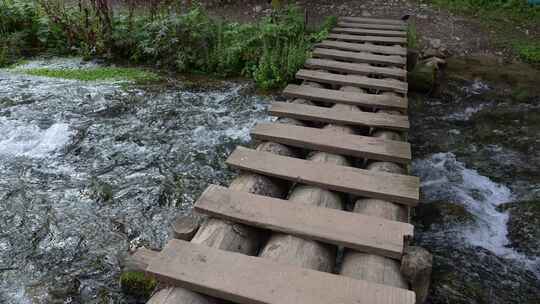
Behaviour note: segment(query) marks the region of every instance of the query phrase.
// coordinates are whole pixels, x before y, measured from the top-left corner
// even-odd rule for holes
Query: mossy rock
[[[521,201],[504,204],[497,208],[501,211],[509,211],[508,232],[508,237],[511,243],[511,246],[517,250],[517,251],[529,256],[536,257],[540,256],[540,200],[533,200],[529,201]]]
[[[416,92],[423,93],[427,93],[431,92],[435,89],[436,85],[438,70],[436,66],[432,65],[428,65],[423,63],[420,63],[415,66],[413,70],[409,72],[407,78],[409,85],[409,89]]]
[[[120,284],[123,292],[126,294],[137,298],[148,299],[151,295],[157,285],[157,279],[147,276],[144,272],[138,271],[125,271],[120,277]]]
[[[471,81],[478,79],[487,82],[493,87],[509,91],[512,96],[516,97],[517,101],[521,101],[530,98],[540,96],[540,86],[538,86],[538,79],[540,79],[540,71],[532,66],[524,63],[513,63],[501,62],[499,58],[487,56],[473,56],[464,58],[450,58],[447,62],[447,66],[445,70],[446,75],[450,78]]]
[[[473,224],[475,220],[474,216],[467,211],[465,207],[459,204],[449,203],[450,202],[436,201],[438,202],[424,203],[417,206],[414,211],[415,213],[414,217],[416,224],[424,229],[430,229],[432,225],[448,225],[459,224],[464,225]]]

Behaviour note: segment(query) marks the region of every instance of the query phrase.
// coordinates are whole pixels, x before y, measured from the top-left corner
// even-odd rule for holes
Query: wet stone
[[[508,236],[511,242],[511,246],[519,252],[532,257],[540,257],[540,200],[534,200],[532,201],[521,201],[505,204],[500,206],[499,209],[509,213],[508,232]]]

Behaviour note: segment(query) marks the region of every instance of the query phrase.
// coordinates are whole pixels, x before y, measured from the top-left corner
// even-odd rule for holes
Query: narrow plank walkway
[[[297,104],[281,102],[273,102],[269,110],[270,114],[277,117],[286,117],[305,121],[314,122],[331,123],[341,125],[361,127],[371,127],[379,129],[383,129],[401,131],[407,131],[410,125],[407,116],[382,113],[378,113],[354,111],[347,111],[331,108],[316,106],[301,104]]]
[[[413,234],[413,226],[399,216],[419,202],[419,178],[410,175],[389,173],[384,170],[402,173],[412,159],[410,143],[385,138],[399,139],[406,136],[410,124],[406,112],[408,108],[406,58],[406,23],[401,20],[378,19],[359,17],[343,17],[325,40],[318,44],[296,78],[304,81],[304,85],[289,84],[283,92],[283,96],[311,101],[308,105],[299,100],[293,103],[273,102],[269,113],[282,119],[277,123],[258,123],[251,132],[252,138],[265,142],[255,150],[238,146],[226,161],[228,165],[244,172],[227,188],[211,184],[197,201],[193,209],[214,219],[193,227],[185,236],[188,240],[199,229],[192,242],[171,240],[160,253],[142,250],[139,256],[141,269],[163,281],[178,287],[159,291],[149,303],[175,304],[179,301],[202,304],[216,301],[203,295],[240,304],[315,304],[342,303],[371,304],[412,304],[417,301],[399,271],[399,263]],[[346,246],[340,276],[310,269],[330,270],[336,260],[331,246]],[[357,199],[379,210],[377,216],[357,209],[358,201],[353,212],[333,209],[345,203],[354,203]],[[272,235],[267,242],[259,229],[270,230]],[[311,152],[311,160],[281,155],[299,156]],[[264,195],[284,196],[289,190],[288,201]],[[376,112],[391,109],[392,114]],[[249,257],[258,251],[261,257]],[[357,107],[329,106],[343,104]],[[318,128],[321,123],[333,125]],[[368,164],[365,169],[354,167]],[[280,235],[289,235],[283,241]]]
[[[329,165],[322,163],[317,163],[301,159],[280,156],[270,153],[257,151],[242,147],[237,147],[227,160],[227,164],[235,168],[300,183],[317,186],[326,189],[356,195],[363,197],[387,200],[404,205],[415,206],[419,199],[419,179],[413,176],[376,172],[350,167]]]
[[[402,25],[390,25],[384,24],[362,23],[356,23],[348,22],[340,21],[342,22],[338,22],[337,26],[347,28],[358,28],[369,29],[388,30],[392,30],[401,31],[406,29],[406,26]]]
[[[404,66],[406,63],[405,57],[392,55],[379,55],[363,52],[363,53],[322,48],[315,48],[312,53],[314,57],[335,59],[353,62],[368,63],[388,65]]]
[[[298,79],[343,86],[354,86],[362,88],[381,90],[388,91],[393,91],[399,93],[406,94],[408,90],[408,84],[405,82],[394,80],[379,79],[371,78],[359,75],[346,75],[334,74],[326,72],[302,69],[297,72],[296,77]]]
[[[358,63],[344,62],[328,59],[311,58],[305,61],[304,67],[311,69],[319,69],[334,72],[351,74],[369,76],[369,75],[393,78],[403,81],[407,73],[405,69],[394,67],[381,67],[363,63]]]
[[[387,140],[365,136],[338,133],[321,129],[274,123],[259,123],[251,132],[252,137],[258,140],[274,142],[315,151],[319,151],[374,160],[386,161],[407,164],[411,162],[411,149],[409,143],[398,141]]]
[[[397,44],[402,45],[407,44],[407,39],[403,37],[387,37],[367,35],[356,35],[344,34],[330,33],[328,36],[329,39],[334,39],[343,41],[356,42],[368,42],[386,44]]]
[[[344,22],[366,23],[375,24],[382,24],[399,25],[406,26],[406,22],[402,21],[403,20],[387,19],[376,18],[358,17],[341,17],[337,20]]]
[[[361,252],[367,252],[395,259],[400,259],[403,253],[405,239],[412,237],[414,228],[411,224],[387,220],[328,208],[314,207],[300,203],[291,203],[283,200],[231,190],[220,186],[211,185],[203,193],[194,206],[195,211],[215,217],[256,227],[281,232],[357,250]]]
[[[405,110],[408,106],[408,102],[406,98],[384,95],[365,94],[363,93],[349,92],[298,85],[288,85],[283,92],[283,95],[294,98],[299,98],[316,101],[333,103],[337,103],[381,109],[400,110]]]
[[[359,35],[373,35],[385,37],[406,37],[407,33],[402,31],[380,30],[375,30],[356,28],[344,28],[336,27],[331,30],[332,33],[350,34]]]
[[[162,281],[181,286],[208,295],[241,304],[318,304],[341,303],[370,304],[415,304],[415,297],[413,292],[406,290],[349,278],[342,276],[276,263],[268,259],[258,258],[212,248],[179,240],[171,240],[164,248],[157,259],[151,260],[147,271]]]
[[[395,55],[406,56],[407,52],[406,48],[399,46],[382,46],[373,44],[365,43],[352,43],[340,41],[325,40],[315,45],[318,47],[336,49],[351,51],[362,52],[369,52],[377,54]]]

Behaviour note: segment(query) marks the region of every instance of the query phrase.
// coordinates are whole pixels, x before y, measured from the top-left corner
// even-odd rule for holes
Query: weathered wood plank
[[[315,45],[318,47],[336,49],[351,51],[364,52],[368,52],[381,54],[392,55],[397,55],[406,56],[407,52],[406,48],[399,46],[384,46],[372,44],[364,43],[354,43],[339,41],[325,40]]]
[[[363,23],[359,23],[351,22],[339,21],[337,25],[338,27],[353,28],[375,29],[382,30],[392,30],[401,31],[406,30],[406,25],[383,24]]]
[[[276,123],[259,123],[255,127],[251,132],[252,137],[258,140],[276,142],[291,146],[312,150],[373,160],[387,161],[408,164],[411,160],[411,151],[410,144],[405,142],[379,139],[373,137],[338,133],[321,129],[306,127],[288,125]],[[354,112],[347,112],[354,114]]]
[[[384,44],[400,44],[402,45],[407,44],[407,39],[400,37],[386,37],[367,35],[356,35],[340,34],[330,33],[327,38],[329,39],[333,39],[345,41],[356,42],[368,42]]]
[[[377,79],[359,75],[343,75],[311,70],[301,69],[296,73],[296,78],[311,81],[344,86],[354,86],[364,88],[389,91],[394,91],[398,93],[406,94],[408,90],[408,83],[396,80]]]
[[[283,92],[283,95],[294,98],[300,98],[310,100],[323,102],[338,103],[360,106],[384,109],[401,110],[401,111],[406,110],[408,106],[408,102],[406,98],[384,95],[368,94],[327,89],[317,88],[300,85],[293,85],[289,84]],[[383,123],[385,128],[392,127],[386,123]],[[274,114],[284,113],[286,112],[275,112]],[[368,123],[375,123],[377,122],[371,121]]]
[[[242,147],[238,147],[227,159],[227,164],[239,169],[310,185],[314,185],[322,188],[357,195],[363,197],[386,199],[397,203],[414,206],[418,203],[419,195],[419,178],[411,176],[376,172],[350,167],[328,165],[295,158],[278,156],[264,152],[260,152]]]
[[[306,60],[304,67],[312,69],[320,69],[330,71],[360,75],[373,75],[389,77],[393,77],[401,79],[405,79],[407,72],[405,69],[401,69],[396,67],[379,67],[364,63],[357,63],[343,62],[327,59],[323,59],[311,58]]]
[[[335,59],[353,62],[368,63],[389,65],[393,65],[402,66],[406,64],[406,58],[401,56],[389,55],[379,55],[368,53],[363,53],[347,51],[329,49],[323,48],[315,48],[312,53],[314,57]]]
[[[317,304],[340,303],[373,304],[413,304],[415,300],[414,293],[408,290],[376,284],[327,273],[276,263],[268,259],[248,256],[178,240],[171,240],[164,248],[158,259],[152,261],[146,271],[155,276],[160,280],[215,297],[241,304]]]
[[[403,253],[406,238],[413,235],[414,227],[410,224],[382,219],[329,208],[315,207],[304,204],[293,204],[284,200],[255,195],[245,192],[233,191],[223,187],[211,185],[203,193],[194,206],[195,211],[212,216],[260,228],[299,236],[305,238],[323,242],[395,259],[400,259]]]
[[[381,24],[400,25],[405,25],[407,24],[403,20],[393,19],[376,18],[360,17],[341,17],[340,16],[339,21],[348,22],[364,23],[377,24]]]
[[[323,107],[307,105],[300,105],[283,102],[274,102],[269,110],[270,115],[281,117],[286,117],[304,121],[310,121],[327,123],[350,126],[365,127],[371,127],[379,129],[384,129],[400,131],[407,131],[410,125],[407,116],[403,115],[393,115],[382,113],[360,112],[355,112]]]
[[[388,37],[406,37],[407,33],[403,31],[378,30],[365,29],[355,28],[346,28],[336,27],[331,30],[332,33],[355,34],[353,35],[370,35]]]

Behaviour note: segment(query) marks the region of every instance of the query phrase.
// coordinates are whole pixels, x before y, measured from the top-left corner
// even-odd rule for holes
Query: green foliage
[[[409,26],[407,28],[407,39],[408,47],[411,49],[418,49],[419,47],[419,43],[418,34],[416,29],[416,25],[414,22],[410,22]]]
[[[540,64],[540,42],[537,41],[535,42],[526,41],[528,42],[519,42],[515,44],[515,47],[521,59],[527,62],[535,64]]]
[[[134,81],[138,83],[143,83],[159,81],[161,78],[155,73],[136,68],[110,67],[98,67],[100,68],[82,69],[56,69],[38,68],[21,70],[21,72],[29,75],[50,77],[86,81],[109,80],[123,80]]]
[[[432,0],[428,2],[432,2],[440,6],[448,7],[454,10],[461,11],[483,15],[487,13],[495,13],[516,19],[516,21],[525,22],[532,21],[535,19],[540,18],[540,9],[537,7],[532,7],[528,5],[526,0]]]
[[[152,64],[183,73],[202,73],[223,76],[251,76],[262,89],[280,88],[293,78],[297,70],[301,67],[314,43],[325,38],[330,28],[336,24],[336,18],[329,18],[321,30],[310,33],[306,30],[303,12],[296,6],[281,6],[273,11],[272,15],[254,24],[242,24],[220,21],[210,18],[197,4],[181,15],[175,9],[158,11],[155,7],[150,14],[135,14],[131,6],[127,12],[113,12],[105,0],[71,2],[58,0],[38,0],[39,5],[20,0],[0,0],[3,6],[1,13],[9,17],[0,19],[1,32],[11,43],[0,43],[0,64],[9,64],[8,56],[13,57],[10,50],[27,50],[32,45],[58,53],[76,54],[87,58],[103,56],[140,64]],[[92,70],[88,72],[73,70],[40,70],[29,72],[40,75],[86,80],[103,79],[119,72],[108,70]]]
[[[144,299],[148,299],[151,295],[154,290],[157,286],[157,282],[154,278],[147,276],[144,272],[136,271],[128,271],[123,273],[120,277],[120,284],[123,292],[129,295]]]

